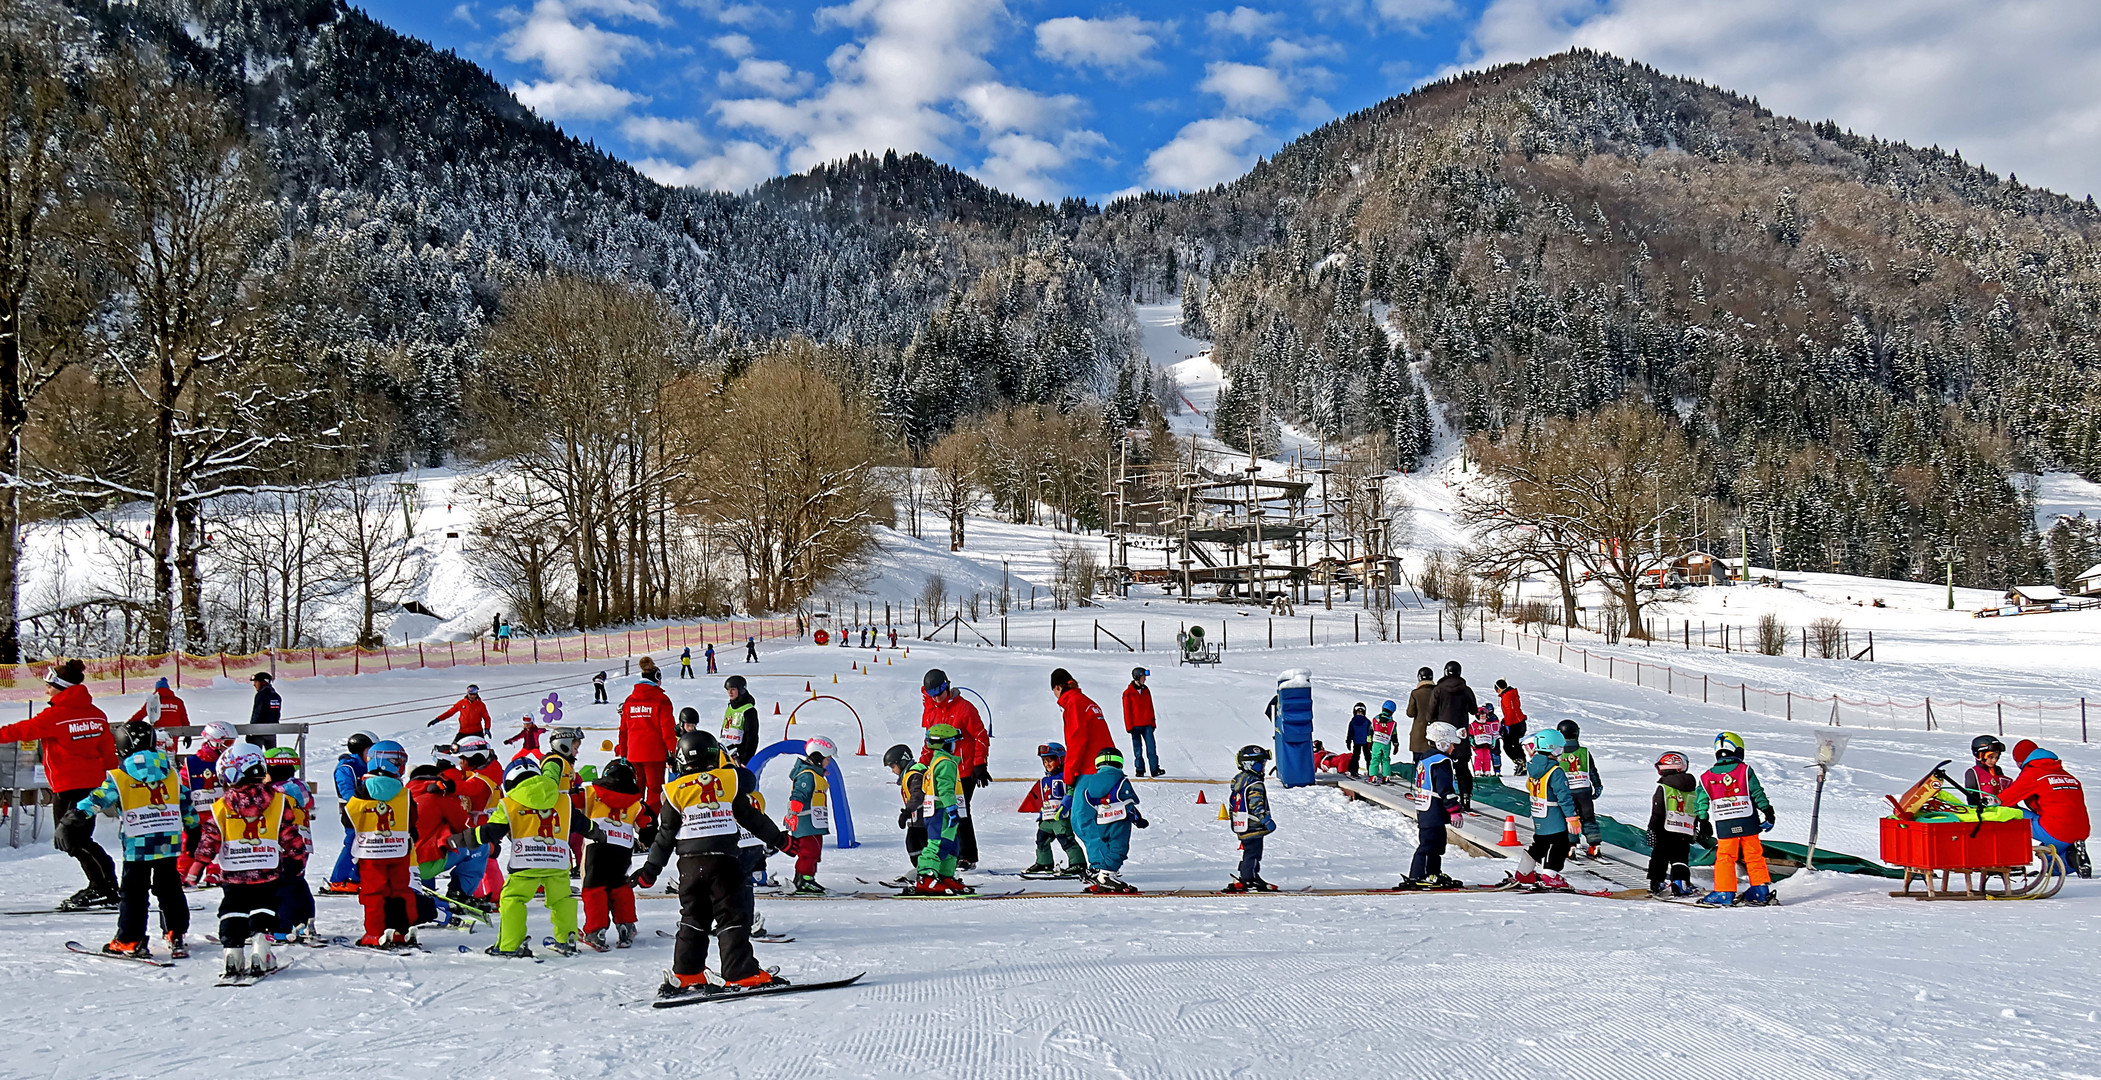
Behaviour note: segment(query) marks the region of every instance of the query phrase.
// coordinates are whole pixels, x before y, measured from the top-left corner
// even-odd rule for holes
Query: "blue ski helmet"
[[[1382,703],[1382,712],[1388,714],[1392,714],[1396,712],[1397,706],[1395,702],[1391,700],[1387,700]]]
[[[404,775],[407,767],[408,756],[403,746],[395,740],[383,740],[373,744],[366,753],[367,771],[398,778]]]
[[[1532,737],[1537,752],[1552,754],[1559,754],[1565,749],[1565,738],[1559,731],[1548,729],[1536,732]]]

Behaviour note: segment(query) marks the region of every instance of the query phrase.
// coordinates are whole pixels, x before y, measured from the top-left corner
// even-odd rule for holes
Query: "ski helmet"
[[[467,696],[475,697],[479,697],[479,688],[477,684],[469,684],[466,688],[465,692]]]
[[[508,792],[525,782],[541,775],[540,762],[529,756],[522,756],[515,759],[505,767],[502,783],[503,789]]]
[[[1236,754],[1236,762],[1243,771],[1261,772],[1272,755],[1268,749],[1258,744],[1248,744],[1239,749]]]
[[[1564,736],[1557,730],[1542,730],[1534,736],[1536,751],[1551,754],[1560,754],[1565,748],[1566,742]]]
[[[1429,724],[1424,734],[1432,744],[1440,749],[1449,749],[1459,744],[1463,740],[1460,732],[1454,725],[1444,722]]]
[[[717,767],[722,757],[721,745],[712,733],[702,730],[683,733],[679,738],[672,762],[674,772],[678,775],[685,775]]]
[[[1134,682],[1139,679],[1150,675],[1149,669],[1142,667],[1133,667],[1131,674]]]
[[[1368,708],[1364,702],[1356,702],[1353,707],[1353,714],[1365,714]]]
[[[441,767],[452,767],[458,765],[458,757],[456,748],[449,744],[437,744],[432,747],[432,758],[434,763]]]
[[[1491,703],[1483,703],[1479,705],[1476,710],[1476,715],[1486,720],[1495,720],[1497,717],[1495,706]]]
[[[249,742],[234,742],[219,756],[217,763],[218,772],[222,782],[231,785],[262,782],[267,775],[261,748]]]
[[[1113,767],[1121,769],[1124,764],[1125,760],[1120,750],[1111,747],[1102,750],[1096,757],[1095,762],[1096,767]]]
[[[1674,751],[1662,753],[1658,759],[1655,766],[1659,774],[1689,771],[1689,759],[1685,754]]]
[[[833,740],[823,736],[816,736],[805,740],[804,753],[806,757],[819,757],[828,760],[838,757],[837,747]]]
[[[1744,742],[1739,734],[1728,731],[1724,731],[1717,734],[1714,740],[1715,755],[1717,760],[1728,759],[1741,759],[1744,753]]]
[[[636,775],[632,764],[624,758],[614,757],[598,772],[598,782],[616,789],[633,785],[636,781]]]
[[[460,741],[460,765],[465,765],[471,769],[478,769],[496,760],[496,748],[479,735],[466,735],[465,739]]]
[[[233,725],[225,721],[210,721],[204,725],[200,736],[203,743],[222,748],[229,747],[238,741],[238,736]]]
[[[407,772],[408,756],[405,749],[399,742],[391,740],[383,740],[373,744],[367,755],[367,772],[381,774],[399,779]]]
[[[1055,742],[1040,743],[1036,755],[1040,758],[1048,757],[1062,761],[1066,755],[1066,750],[1062,743]]]
[[[1573,744],[1579,741],[1580,733],[1580,726],[1574,721],[1567,718],[1558,722],[1555,726],[1556,731],[1569,743]]]
[[[681,709],[678,715],[678,726],[681,731],[697,730],[701,723],[701,718],[697,709],[689,706]]]
[[[145,720],[129,720],[117,729],[115,741],[116,756],[121,760],[129,757],[135,753],[155,750],[157,744],[156,729]]]
[[[301,762],[297,750],[291,747],[276,747],[265,751],[265,764],[271,780],[281,782],[291,779],[298,772]]]
[[[1430,681],[1434,678],[1434,674],[1431,668],[1427,667],[1422,667],[1418,669],[1417,676],[1419,681]]]
[[[747,687],[747,681],[743,675],[731,675],[724,680],[724,688],[729,691],[744,691]]]
[[[943,723],[933,725],[926,730],[925,744],[929,747],[947,752],[953,753],[956,742],[960,736],[959,730],[952,725]]]
[[[1446,676],[1459,676],[1461,673],[1461,663],[1455,660],[1449,660],[1444,666],[1444,672]]]
[[[948,689],[949,682],[948,677],[943,669],[937,668],[930,668],[922,676],[922,687],[923,693],[930,697],[939,696]]]
[[[346,738],[345,747],[347,752],[362,760],[369,749],[377,740],[376,736],[369,732],[360,730],[352,733]],[[207,725],[206,738],[210,736],[210,726]]]
[[[1528,757],[1538,752],[1538,732],[1525,734],[1520,741],[1520,747],[1524,754]]]
[[[1396,712],[1397,708],[1397,704],[1391,700],[1387,700],[1382,703],[1382,714],[1390,715]]]
[[[885,751],[883,758],[883,766],[905,769],[910,767],[916,759],[910,747],[904,744],[895,744]]]
[[[1974,756],[1990,751],[2004,753],[2006,749],[2004,743],[1990,734],[1977,736],[1971,743],[1971,751]]]
[[[1510,689],[1507,681],[1499,678],[1494,682],[1494,690],[1500,692]]]
[[[585,735],[579,727],[561,727],[553,730],[550,736],[550,746],[554,751],[572,759],[576,756]]]

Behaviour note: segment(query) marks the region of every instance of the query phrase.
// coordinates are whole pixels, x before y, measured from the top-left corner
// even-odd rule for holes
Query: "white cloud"
[[[698,12],[705,17],[730,25],[751,26],[784,21],[784,13],[756,3],[733,3],[722,0],[680,0],[681,4]]]
[[[1243,116],[1204,118],[1184,126],[1170,142],[1151,153],[1146,160],[1147,182],[1157,187],[1182,190],[1202,189],[1236,178],[1253,165],[1258,156],[1248,145],[1268,134],[1259,124]]]
[[[463,23],[472,29],[479,29],[480,25],[475,16],[474,7],[471,3],[462,3],[455,5],[450,14],[450,19]]]
[[[1076,160],[1099,156],[1108,143],[1099,133],[1081,130],[1067,133],[1055,143],[1022,132],[1010,132],[995,136],[988,141],[989,155],[983,163],[970,171],[986,182],[1004,191],[1037,201],[1054,201],[1064,193],[1051,176]]]
[[[612,18],[646,22],[662,27],[670,27],[671,21],[652,0],[570,0],[578,10]]]
[[[1259,115],[1289,106],[1296,97],[1280,73],[1268,67],[1234,62],[1214,62],[1206,65],[1206,75],[1199,85],[1200,90],[1221,96],[1229,112]]]
[[[634,104],[646,102],[647,98],[599,80],[586,78],[573,80],[548,80],[540,82],[520,82],[509,88],[519,101],[545,119],[552,121],[568,119],[602,119],[619,114]]]
[[[1315,0],[1314,4],[1323,14],[1378,27],[1390,27],[1411,30],[1458,13],[1458,7],[1454,0]],[[1541,0],[1546,3],[1554,3],[1560,0]]]
[[[1125,70],[1147,65],[1149,53],[1160,43],[1155,35],[1161,27],[1133,16],[1088,19],[1074,15],[1046,20],[1035,27],[1037,53],[1047,59],[1073,67],[1091,66],[1107,71]]]
[[[1259,11],[1243,6],[1237,6],[1229,12],[1212,12],[1206,16],[1206,27],[1214,34],[1254,38],[1268,34],[1282,21],[1279,15]]]
[[[652,149],[669,148],[691,156],[703,155],[712,144],[693,122],[653,116],[634,116],[623,121],[622,132],[629,140]]]
[[[503,37],[506,58],[519,63],[537,63],[558,82],[565,84],[582,84],[593,80],[601,73],[619,67],[627,53],[647,48],[639,38],[603,29],[592,22],[576,22],[564,0],[538,0],[529,14],[522,17],[511,11],[514,25]]]
[[[754,44],[749,36],[739,33],[733,33],[710,38],[708,44],[714,49],[734,59],[741,59],[753,55],[755,51]]]
[[[637,170],[663,184],[733,192],[745,190],[779,173],[780,165],[779,154],[772,149],[755,142],[740,140],[725,144],[719,153],[695,157],[684,165],[657,158],[646,158],[635,163]]]
[[[958,97],[981,127],[994,131],[1041,132],[1070,126],[1083,108],[1083,103],[1073,95],[1047,96],[997,82],[984,82],[965,88]]]
[[[722,86],[747,88],[771,98],[789,98],[807,92],[815,81],[810,74],[797,71],[784,62],[746,57],[733,70],[719,74],[718,79]]]
[[[1484,64],[1530,58],[1574,45],[1593,47],[1753,96],[1777,112],[1807,119],[1830,119],[1859,132],[1962,150],[1966,160],[2077,196],[2094,193],[2101,170],[2101,12],[2091,0],[2029,0],[1991,5],[1968,0],[1879,0],[1875,3],[1834,4],[1817,0],[1764,0],[1754,5],[1723,0],[1493,0],[1472,34],[1473,58]]]

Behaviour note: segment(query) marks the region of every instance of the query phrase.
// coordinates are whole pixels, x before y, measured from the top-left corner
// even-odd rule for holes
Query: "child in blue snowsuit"
[[[333,783],[339,802],[346,803],[355,795],[358,782],[367,770],[364,755],[375,740],[369,733],[359,731],[348,737],[345,752],[341,754],[333,772]],[[354,831],[346,823],[343,846],[323,891],[333,893],[357,893],[360,879],[357,864],[352,854]]]
[[[1265,837],[1275,831],[1275,822],[1270,812],[1263,776],[1270,757],[1269,751],[1260,745],[1250,744],[1242,748],[1236,756],[1238,771],[1233,779],[1229,795],[1229,817],[1234,834],[1239,838],[1241,854],[1239,867],[1224,892],[1276,891],[1276,887],[1259,877]]]
[[[1056,872],[1053,856],[1053,842],[1064,849],[1068,866],[1063,876],[1075,877],[1083,875],[1087,868],[1086,857],[1074,836],[1065,797],[1066,789],[1063,777],[1065,750],[1061,743],[1039,744],[1039,756],[1045,772],[1019,806],[1018,812],[1032,814],[1037,818],[1036,845],[1036,862],[1023,872],[1033,874],[1047,874]]]
[[[1149,823],[1137,810],[1139,799],[1122,770],[1124,759],[1119,749],[1103,749],[1095,760],[1096,771],[1079,777],[1068,792],[1069,817],[1085,851],[1092,881],[1087,890],[1094,892],[1133,892],[1137,891],[1117,875],[1128,856],[1131,827],[1146,828]]]
[[[1418,840],[1408,877],[1395,888],[1409,890],[1428,890],[1460,888],[1463,883],[1444,874],[1441,860],[1447,845],[1447,828],[1464,821],[1455,779],[1455,763],[1451,755],[1465,738],[1453,724],[1439,722],[1428,725],[1425,734],[1434,749],[1416,765],[1415,787],[1409,798],[1418,811]]]

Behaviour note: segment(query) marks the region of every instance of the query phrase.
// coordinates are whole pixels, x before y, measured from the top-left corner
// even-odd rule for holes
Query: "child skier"
[[[2013,784],[2013,779],[2005,774],[1998,764],[2006,749],[2002,741],[1991,735],[1981,735],[1973,739],[1971,746],[1974,764],[1965,774],[1964,787],[1976,793],[1983,801],[1984,805],[1999,805],[1998,795]]]
[[[600,952],[607,951],[605,933],[610,924],[617,929],[617,948],[632,947],[637,919],[633,885],[629,878],[632,856],[639,843],[641,831],[652,822],[633,768],[625,759],[615,758],[604,767],[597,779],[586,786],[583,795],[590,845],[584,852],[582,867],[583,943]]]
[[[317,937],[312,926],[316,911],[313,893],[305,877],[306,863],[288,861],[280,877],[276,941],[282,943],[298,937],[312,941]],[[280,746],[265,751],[265,764],[272,785],[288,797],[299,827],[310,832],[315,800],[311,792],[297,776],[301,766],[301,759],[297,748]]]
[[[828,762],[838,754],[835,744],[828,737],[816,736],[805,741],[805,753],[791,768],[791,793],[788,813],[783,820],[783,827],[793,838],[792,850],[797,858],[793,890],[796,895],[823,895],[826,891],[813,875],[822,857],[823,838],[830,833]]]
[[[1471,746],[1471,770],[1475,776],[1498,776],[1501,770],[1500,738],[1503,729],[1494,704],[1482,703],[1467,726],[1466,740]]]
[[[1648,869],[1649,891],[1652,897],[1664,896],[1687,897],[1693,894],[1689,867],[1690,849],[1697,833],[1693,806],[1695,779],[1689,772],[1689,761],[1686,755],[1674,751],[1662,754],[1656,763],[1659,780],[1652,799],[1652,810],[1645,836],[1652,849]]]
[[[299,827],[286,796],[269,785],[262,749],[241,741],[228,748],[217,761],[224,792],[204,819],[194,859],[185,876],[185,884],[194,888],[202,881],[204,866],[216,859],[221,871],[220,938],[224,973],[229,978],[266,975],[277,967],[269,934],[276,928],[276,899],[279,875],[286,864],[305,865],[310,849],[306,832]]]
[[[1574,720],[1561,720],[1555,728],[1565,742],[1558,759],[1576,804],[1583,842],[1581,851],[1585,858],[1598,858],[1602,836],[1595,809],[1595,798],[1603,793],[1602,780],[1590,751],[1579,743],[1580,728]]]
[[[499,939],[485,951],[491,956],[529,958],[527,904],[541,890],[553,924],[554,951],[565,956],[577,955],[576,898],[570,885],[570,834],[585,829],[580,815],[574,814],[569,799],[558,791],[554,780],[540,772],[537,761],[523,759],[513,762],[506,771],[502,794],[486,823],[474,831],[477,842],[492,844],[508,839],[510,850],[499,908]]]
[[[1150,824],[1138,811],[1139,798],[1122,770],[1124,760],[1120,751],[1112,747],[1103,749],[1095,759],[1096,772],[1079,776],[1067,796],[1074,828],[1085,849],[1091,877],[1088,893],[1133,893],[1138,891],[1118,875],[1128,856],[1131,828],[1145,828]]]
[[[593,692],[593,704],[609,704],[609,699],[607,693],[608,672],[603,670],[594,674],[591,680],[591,684]]]
[[[1383,701],[1381,710],[1371,723],[1371,741],[1369,779],[1373,784],[1389,784],[1392,776],[1391,759],[1397,731],[1396,703],[1390,700]]]
[[[438,893],[437,878],[469,858],[467,838],[463,835],[467,827],[467,812],[452,780],[447,777],[441,763],[418,765],[411,772],[407,783],[417,827],[413,856],[416,872],[426,893]]]
[[[344,750],[339,756],[332,774],[333,787],[340,804],[353,796],[356,783],[365,773],[365,755],[377,738],[366,731],[357,731],[347,737]],[[332,871],[322,890],[324,894],[356,895],[358,891],[356,864],[352,854],[352,833],[346,826],[342,846]],[[207,724],[207,737],[211,733]]]
[[[1360,762],[1369,762],[1372,727],[1365,703],[1359,702],[1353,706],[1352,715],[1346,730],[1346,748],[1349,753],[1347,772],[1351,777],[1359,776]]]
[[[576,761],[583,738],[583,730],[575,727],[556,727],[548,729],[549,748],[540,761],[541,771],[555,782],[557,789],[571,804],[572,811],[580,813],[584,808]],[[580,878],[585,837],[581,831],[571,836],[571,878]]]
[[[962,733],[954,725],[938,723],[926,728],[925,743],[930,758],[924,765],[923,792],[931,802],[932,814],[926,820],[926,839],[917,859],[918,880],[912,891],[922,894],[954,895],[972,891],[955,877],[959,850],[958,834],[963,802],[960,781],[960,761],[955,752]],[[906,812],[911,813],[918,809],[917,805],[907,805]]]
[[[519,732],[503,742],[507,746],[514,743],[522,744],[512,760],[524,757],[537,757],[541,755],[540,741],[543,730],[532,715],[528,714],[521,718],[521,728]]]
[[[375,743],[367,755],[367,773],[358,781],[351,798],[343,803],[339,814],[353,833],[352,848],[357,864],[361,903],[364,909],[364,933],[357,944],[370,948],[393,948],[413,945],[418,900],[409,883],[415,836],[414,804],[403,778],[407,768],[407,752],[398,742],[387,740]]]
[[[190,919],[177,864],[186,831],[196,825],[197,814],[170,756],[157,749],[155,729],[148,721],[135,719],[118,728],[114,739],[120,767],[108,771],[102,783],[76,804],[79,811],[118,818],[122,852],[117,936],[102,948],[103,953],[147,959],[151,956],[145,930],[149,891],[158,903],[171,957],[187,957],[185,939]]]
[[[194,853],[201,834],[202,819],[223,792],[218,773],[218,760],[238,739],[232,725],[223,721],[211,721],[204,725],[200,740],[193,753],[180,759],[181,782],[190,790],[198,821],[185,832],[182,855],[178,859],[178,871],[186,877],[192,863],[196,861]],[[208,885],[217,883],[219,868],[206,860],[202,880]]]
[[[1233,832],[1239,838],[1241,854],[1238,869],[1223,891],[1233,893],[1254,891],[1275,892],[1278,888],[1260,877],[1260,869],[1265,837],[1275,831],[1275,824],[1270,812],[1263,775],[1270,757],[1269,751],[1260,745],[1248,744],[1236,753],[1237,772],[1233,780],[1229,796],[1229,818]]]
[[[1715,737],[1715,763],[1700,778],[1694,794],[1694,813],[1703,834],[1710,833],[1718,840],[1714,869],[1715,890],[1699,901],[1702,906],[1767,905],[1775,902],[1760,835],[1774,826],[1774,811],[1756,774],[1743,759],[1744,743],[1737,733],[1725,731]],[[1736,863],[1741,857],[1751,884],[1739,897],[1736,891]]]
[[[1521,747],[1528,753],[1526,772],[1534,836],[1532,844],[1521,854],[1519,867],[1510,884],[1514,887],[1542,891],[1571,889],[1569,883],[1560,875],[1572,843],[1567,823],[1577,818],[1577,808],[1559,759],[1565,741],[1557,730],[1546,730],[1527,736]]]
[[[885,752],[883,762],[897,780],[902,806],[898,818],[899,827],[905,832],[904,844],[908,860],[915,872],[907,875],[905,885],[916,879],[916,859],[926,845],[927,765],[919,763],[908,744],[895,744]]]
[[[1032,787],[1018,808],[1018,812],[1036,815],[1036,862],[1023,872],[1029,874],[1057,873],[1052,848],[1054,841],[1066,853],[1067,869],[1059,876],[1076,877],[1083,875],[1087,868],[1084,854],[1073,832],[1065,802],[1065,786],[1063,778],[1065,750],[1061,743],[1053,742],[1039,745],[1038,755],[1045,773]]]
[[[458,768],[445,774],[465,806],[466,818],[462,847],[465,854],[453,867],[447,898],[457,902],[466,902],[485,909],[493,905],[485,899],[484,884],[495,887],[495,877],[489,873],[490,845],[475,839],[473,831],[488,821],[502,794],[502,773],[495,768],[495,751],[484,737],[472,737],[458,744]]]
[[[1434,750],[1416,766],[1415,786],[1409,799],[1417,809],[1418,838],[1408,877],[1395,888],[1414,891],[1463,888],[1463,882],[1442,873],[1442,857],[1447,845],[1447,828],[1463,821],[1455,773],[1457,766],[1452,756],[1467,739],[1458,728],[1444,721],[1427,725],[1425,736]]]

